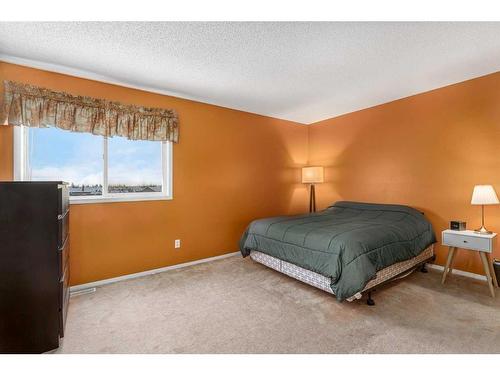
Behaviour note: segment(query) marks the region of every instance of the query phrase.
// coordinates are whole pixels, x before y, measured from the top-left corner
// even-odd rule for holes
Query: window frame
[[[172,183],[173,171],[173,146],[171,141],[162,141],[161,152],[162,178],[162,192],[136,193],[108,193],[108,137],[102,136],[103,144],[103,184],[102,195],[98,196],[70,196],[70,204],[84,204],[95,203],[118,202],[148,201],[155,200],[169,200],[173,199]],[[13,172],[15,181],[29,181],[28,177],[29,165],[29,127],[21,126],[14,126]]]

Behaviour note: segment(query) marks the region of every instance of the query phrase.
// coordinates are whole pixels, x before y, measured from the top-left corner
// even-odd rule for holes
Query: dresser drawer
[[[68,209],[63,215],[59,217],[58,222],[58,247],[60,248],[62,247],[64,242],[68,235],[69,231],[69,217],[70,213]]]
[[[58,196],[58,213],[59,215],[63,215],[69,208],[69,192],[68,185],[66,184],[62,184],[58,186],[58,189],[60,189],[60,193]]]
[[[481,250],[487,252],[492,252],[492,242],[490,238],[484,237],[465,235],[458,233],[449,233],[443,232],[442,239],[442,245],[468,249],[477,250]]]
[[[68,235],[65,240],[62,246],[58,249],[59,265],[59,269],[60,279],[62,280],[64,273],[65,268],[67,267],[70,249],[70,244],[69,246],[70,240],[69,235]]]
[[[66,321],[69,302],[70,293],[69,284],[69,278],[70,276],[69,271],[69,267],[67,266],[64,272],[63,277],[59,285],[60,291],[59,289],[60,300],[59,315],[60,337],[64,337],[64,330]]]

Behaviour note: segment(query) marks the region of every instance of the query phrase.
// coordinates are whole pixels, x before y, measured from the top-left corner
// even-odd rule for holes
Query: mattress
[[[293,264],[258,251],[252,250],[249,256],[255,261],[284,274],[329,293],[334,294],[331,288],[331,282],[330,278],[309,270],[303,268]],[[346,299],[350,301],[361,298],[363,292],[372,288],[401,274],[413,268],[417,265],[433,257],[434,253],[432,244],[418,255],[410,259],[393,264],[377,272],[374,278],[369,281],[361,291]]]

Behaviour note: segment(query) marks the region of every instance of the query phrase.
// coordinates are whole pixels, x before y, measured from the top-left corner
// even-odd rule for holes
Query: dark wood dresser
[[[58,348],[60,338],[64,336],[64,331],[69,299],[69,196],[67,184],[59,181],[49,182],[0,182],[0,353],[42,353]]]

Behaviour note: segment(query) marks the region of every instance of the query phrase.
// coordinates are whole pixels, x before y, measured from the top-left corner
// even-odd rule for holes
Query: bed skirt
[[[255,261],[284,274],[334,295],[330,287],[330,278],[309,270],[303,268],[258,251],[252,250],[250,256]],[[419,264],[424,262],[434,256],[433,245],[431,245],[421,253],[415,257],[408,260],[396,263],[377,272],[375,277],[367,283],[364,289],[353,296],[346,300],[351,301],[361,298],[362,293],[380,284],[399,276],[412,269]]]

